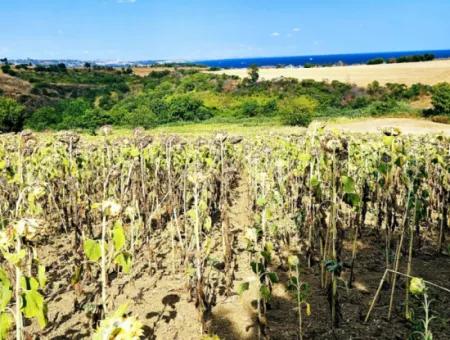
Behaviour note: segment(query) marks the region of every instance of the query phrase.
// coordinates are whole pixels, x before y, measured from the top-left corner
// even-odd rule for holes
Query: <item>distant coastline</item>
[[[349,54],[312,55],[298,56],[272,57],[244,58],[227,59],[209,60],[196,60],[195,63],[210,67],[229,68],[247,68],[251,65],[254,64],[260,67],[300,67],[306,64],[329,65],[337,65],[335,64],[348,65],[365,64],[369,61],[376,58],[382,58],[386,60],[396,58],[413,55],[432,54],[438,59],[443,59],[450,58],[450,49],[446,50],[428,50],[412,51],[390,52],[357,53]]]
[[[231,68],[231,69],[242,68],[248,68],[252,63],[264,68],[277,67],[302,67],[306,64],[322,65],[351,65],[364,64],[373,59],[382,58],[386,60],[407,56],[428,54],[432,54],[437,59],[446,59],[450,58],[450,49],[444,50],[428,50],[389,52],[356,53],[342,54],[315,55],[293,56],[269,57],[240,58],[236,58],[209,60],[205,59],[193,60],[155,60],[155,59],[131,61],[123,60],[99,60],[65,59],[37,59],[29,58],[9,59],[9,62],[13,64],[51,65],[63,63],[68,67],[82,67],[87,62],[93,65],[116,67],[148,67],[158,65],[175,64],[179,65],[186,64],[191,64],[202,65],[206,67]]]

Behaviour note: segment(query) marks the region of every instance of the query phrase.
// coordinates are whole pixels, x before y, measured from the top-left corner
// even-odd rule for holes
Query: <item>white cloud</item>
[[[300,28],[296,27],[291,30],[294,32],[299,32],[300,30]]]
[[[278,32],[275,32],[271,33],[272,38],[273,37],[277,37],[280,36],[280,33]]]

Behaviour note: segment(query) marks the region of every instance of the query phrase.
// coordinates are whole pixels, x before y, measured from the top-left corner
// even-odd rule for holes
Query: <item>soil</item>
[[[374,229],[367,227],[363,231],[358,244],[358,253],[355,265],[355,280],[353,288],[345,287],[344,282],[349,276],[344,270],[338,290],[342,319],[339,328],[332,329],[326,289],[320,288],[320,267],[318,263],[309,268],[303,267],[301,279],[311,285],[311,293],[308,299],[313,311],[308,318],[303,310],[304,326],[304,339],[407,339],[414,330],[414,324],[406,321],[401,313],[405,292],[405,280],[398,278],[392,320],[387,319],[390,291],[389,283],[385,284],[368,324],[364,324],[363,320],[385,269],[383,236],[379,237]],[[148,248],[144,250],[134,266],[131,280],[121,274],[113,280],[108,290],[111,311],[127,301],[131,313],[144,323],[145,339],[201,339],[201,327],[194,304],[185,285],[186,280],[182,270],[173,271],[169,238],[163,231],[156,231]],[[92,331],[89,313],[95,306],[92,292],[96,288],[91,285],[68,286],[73,270],[68,264],[72,262],[73,256],[70,245],[71,235],[50,236],[47,242],[38,251],[48,271],[50,286],[46,293],[49,313],[49,326],[43,331],[39,331],[35,322],[28,325],[26,331],[43,339],[87,339]],[[211,332],[223,339],[257,339],[256,319],[254,305],[256,292],[253,286],[241,297],[234,293],[230,297],[219,296],[210,321]],[[267,315],[268,335],[271,339],[297,339],[297,315],[294,301],[287,291],[287,273],[282,266],[275,265],[272,269],[278,272],[280,282],[275,284]],[[249,207],[248,190],[245,177],[236,190],[236,198],[231,213],[231,224],[236,237],[234,248],[237,258],[235,285],[252,275],[249,265],[249,256],[245,249],[243,234],[246,227],[251,224],[251,213]],[[436,254],[431,242],[425,242],[423,246],[415,255],[413,263],[413,275],[447,287],[450,276],[450,257]],[[450,295],[430,288],[430,297],[436,301],[432,304],[432,315],[436,317],[431,323],[434,339],[450,339]],[[417,320],[422,317],[419,298],[411,298]],[[343,261],[349,263],[351,256],[351,243],[344,244]],[[405,264],[401,263],[400,271],[405,271]],[[75,311],[75,305],[81,306]]]

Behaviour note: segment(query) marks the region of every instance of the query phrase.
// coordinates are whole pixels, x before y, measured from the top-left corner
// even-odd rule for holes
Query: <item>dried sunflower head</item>
[[[138,340],[143,334],[142,323],[134,317],[125,317],[127,306],[123,305],[112,315],[101,322],[100,325],[95,332],[93,336],[93,340]]]
[[[103,201],[101,206],[104,214],[111,217],[115,217],[119,215],[121,213],[122,207],[120,204],[115,201],[111,199],[105,201]]]
[[[13,228],[16,234],[17,235],[23,237],[28,240],[33,240],[36,235],[38,232],[38,230],[42,228],[42,221],[32,218],[23,218],[13,224]]]

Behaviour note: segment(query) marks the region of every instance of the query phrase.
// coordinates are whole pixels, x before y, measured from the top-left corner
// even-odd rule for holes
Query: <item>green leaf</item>
[[[263,284],[263,285],[260,286],[260,297],[267,301],[270,299],[271,295],[271,293],[269,287]]]
[[[258,263],[253,261],[252,263],[251,261],[251,266],[252,270],[255,274],[259,273],[259,274],[264,272],[265,270],[264,265],[262,263]]]
[[[288,285],[288,289],[290,290],[292,290],[296,291],[298,286],[298,278],[294,276],[293,276],[289,278]]]
[[[262,251],[261,254],[263,257],[266,263],[270,263],[271,261],[271,253],[267,251]]]
[[[124,229],[123,228],[121,222],[116,222],[113,231],[113,239],[114,247],[115,251],[120,251],[124,246],[126,241]]]
[[[6,168],[6,161],[5,160],[1,160],[0,163],[0,170],[2,170]]]
[[[237,287],[237,292],[241,297],[243,293],[248,290],[250,285],[249,282],[244,282],[240,283]]]
[[[266,242],[266,243],[264,247],[266,251],[270,253],[274,250],[274,246],[272,242],[270,241]]]
[[[25,292],[22,296],[24,301],[24,305],[22,309],[23,314],[28,318],[36,318],[41,328],[45,327],[47,323],[46,315],[46,307],[44,303],[44,299],[42,295],[36,290],[30,290]]]
[[[310,180],[310,185],[313,187],[317,187],[320,183],[319,179],[315,176],[312,176]]]
[[[256,202],[256,205],[261,208],[265,206],[267,202],[265,198],[265,197],[260,196],[260,198],[259,196]]]
[[[101,247],[99,243],[100,242],[95,241],[95,240],[88,239],[84,241],[83,247],[85,254],[89,260],[96,262],[101,258]]]
[[[11,328],[14,320],[10,313],[2,312],[4,313],[0,313],[0,340],[6,340],[8,336],[9,331]]]
[[[131,149],[130,147],[129,153],[131,157],[138,157],[140,153],[139,151],[136,147],[132,147]]]
[[[39,265],[38,268],[38,278],[39,284],[42,289],[44,288],[47,282],[46,271],[45,266],[41,265]]]
[[[343,266],[341,262],[338,262],[334,260],[327,260],[325,263],[325,267],[328,272],[336,273],[338,276],[341,273]]]
[[[391,146],[393,143],[395,139],[395,137],[393,136],[383,136],[383,141],[384,145],[389,146]]]
[[[308,163],[310,161],[311,157],[311,155],[306,153],[303,153],[299,155],[299,160],[305,163]]]
[[[74,272],[71,277],[71,284],[74,285],[80,282],[82,274],[82,267],[80,266],[76,266]]]
[[[276,283],[280,281],[279,280],[278,275],[274,272],[271,272],[267,273],[267,274],[269,278],[272,283]]]
[[[122,267],[122,269],[127,275],[130,271],[132,266],[132,258],[131,254],[124,252],[116,256],[114,260],[115,263]]]
[[[211,230],[212,224],[212,220],[210,216],[208,216],[205,218],[204,225],[205,230],[209,232]]]
[[[0,285],[0,312],[3,312],[11,300],[13,292],[11,286],[4,285]]]
[[[25,249],[21,249],[18,253],[6,253],[8,252],[3,253],[3,254],[7,261],[14,265],[18,265],[22,259],[26,256],[26,251]]]
[[[39,288],[39,283],[35,278],[31,277],[21,276],[20,284],[22,289],[27,291],[30,290],[38,290]]]
[[[359,195],[355,193],[345,193],[343,198],[344,202],[348,204],[353,207],[359,207],[361,200]]]
[[[356,191],[355,187],[355,183],[353,179],[352,178],[347,176],[343,176],[342,179],[342,181],[344,193],[355,193]]]

